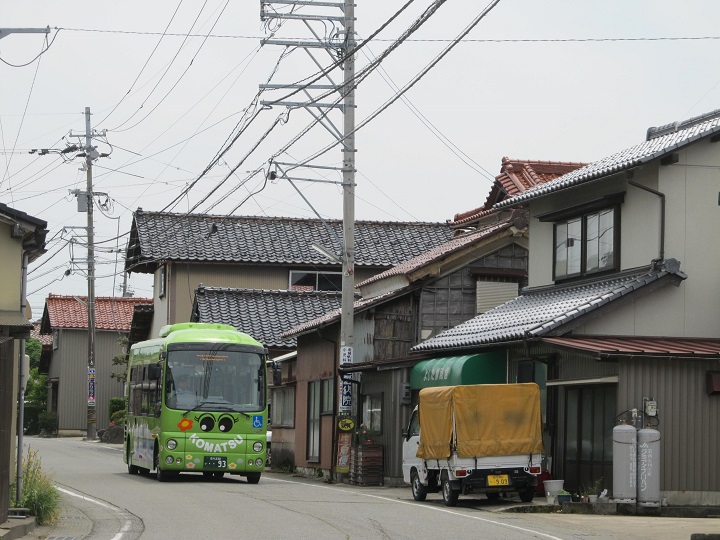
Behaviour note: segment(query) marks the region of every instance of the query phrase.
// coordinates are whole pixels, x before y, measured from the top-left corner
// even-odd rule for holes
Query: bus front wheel
[[[170,477],[170,473],[167,471],[163,471],[160,465],[160,459],[159,453],[155,455],[155,461],[156,477],[159,482],[164,482],[168,481]]]
[[[128,473],[132,475],[138,474],[140,472],[140,468],[139,467],[132,464],[131,457],[131,453],[132,452],[128,451],[127,456],[127,465]]]
[[[249,484],[258,484],[260,480],[261,474],[262,473],[247,473],[247,480]]]

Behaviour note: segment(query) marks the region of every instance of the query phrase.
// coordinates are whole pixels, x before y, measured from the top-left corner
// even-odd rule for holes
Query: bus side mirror
[[[148,379],[156,381],[161,379],[162,371],[160,364],[150,364],[148,367]]]
[[[272,362],[271,366],[273,386],[282,386],[282,373],[281,366],[276,362]]]

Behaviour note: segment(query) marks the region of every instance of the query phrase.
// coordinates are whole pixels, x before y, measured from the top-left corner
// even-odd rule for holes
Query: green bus
[[[177,476],[181,472],[201,473],[208,478],[220,479],[225,473],[244,476],[250,484],[257,484],[266,465],[268,404],[267,349],[253,338],[229,325],[206,323],[180,323],[162,327],[159,338],[133,344],[129,354],[126,393],[127,414],[124,445],[124,459],[130,474],[155,472],[157,479],[162,482]]]

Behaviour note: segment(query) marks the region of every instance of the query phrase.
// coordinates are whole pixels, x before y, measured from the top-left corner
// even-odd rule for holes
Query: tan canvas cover
[[[510,455],[542,453],[543,449],[541,429],[540,393],[538,385],[532,383],[518,384],[479,385],[457,386],[453,396],[458,447],[457,452],[459,457],[477,457],[497,455]]]
[[[452,433],[452,395],[454,387],[437,387],[425,388],[420,391],[418,411],[421,435],[417,453],[417,457],[424,459],[445,459],[450,457]]]
[[[420,391],[419,404],[419,417],[421,433],[417,457],[424,459],[447,459],[451,452],[453,413],[454,408],[458,456],[464,458],[498,455],[513,455],[543,452],[541,429],[540,394],[539,387],[533,383],[518,384],[477,385],[425,388]]]

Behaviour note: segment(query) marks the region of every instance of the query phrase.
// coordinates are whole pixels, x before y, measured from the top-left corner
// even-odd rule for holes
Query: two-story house
[[[715,273],[720,264],[720,254],[711,237],[720,226],[720,110],[648,130],[644,141],[496,204],[495,209],[529,207],[529,286],[515,299],[414,346],[413,352],[469,355],[487,350],[503,350],[511,382],[537,381],[542,391],[548,455],[554,477],[564,479],[566,488],[575,491],[599,479],[613,493],[613,429],[620,420],[639,428],[648,426],[659,431],[661,439],[653,467],[660,475],[660,489],[669,504],[720,504],[720,466],[715,458],[720,452],[720,294]]]
[[[9,504],[9,486],[14,475],[17,456],[16,437],[18,390],[18,380],[21,354],[24,354],[24,340],[30,337],[32,325],[29,321],[32,317],[26,301],[26,291],[28,264],[32,262],[45,253],[46,222],[0,203],[0,275],[2,279],[0,290],[0,523],[7,521]]]
[[[202,286],[236,289],[315,291],[340,291],[342,278],[340,262],[329,259],[326,254],[340,254],[342,242],[342,222],[338,220],[302,219],[276,217],[220,216],[150,212],[139,209],[134,214],[126,256],[126,272],[151,273],[154,279],[153,308],[152,318],[144,316],[148,337],[156,336],[163,325],[190,320],[197,288]],[[355,229],[356,248],[355,265],[355,278],[358,282],[452,238],[453,231],[447,223],[388,222],[357,221]]]
[[[126,352],[123,339],[128,337],[135,307],[147,304],[152,301],[146,298],[118,297],[95,297],[94,367],[88,366],[89,339],[87,297],[50,294],[46,300],[40,328],[41,334],[52,335],[52,350],[43,349],[40,368],[48,374],[48,410],[58,415],[58,435],[65,436],[86,434],[88,423],[88,400],[95,401],[96,424],[98,428],[107,427],[110,421],[108,407],[110,398],[124,396],[123,384],[110,374],[122,372],[122,367],[113,365],[113,358]]]

